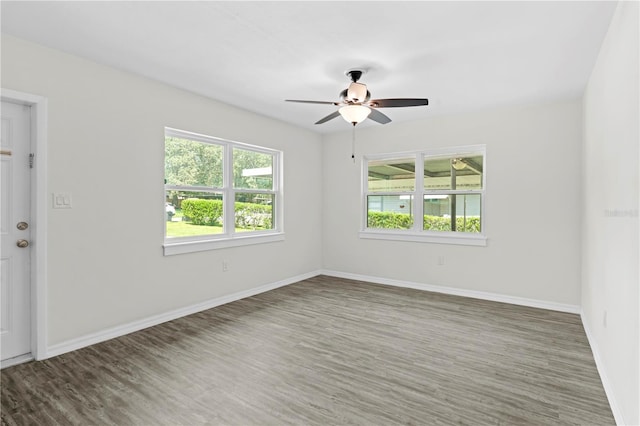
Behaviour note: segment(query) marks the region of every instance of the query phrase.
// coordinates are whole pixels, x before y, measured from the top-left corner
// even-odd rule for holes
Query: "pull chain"
[[[354,122],[353,124],[352,131],[352,158],[355,165],[355,127],[357,123]]]

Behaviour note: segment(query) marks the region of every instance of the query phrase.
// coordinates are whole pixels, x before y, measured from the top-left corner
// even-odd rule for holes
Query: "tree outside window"
[[[232,238],[238,233],[242,233],[244,237],[276,230],[278,223],[276,216],[280,198],[278,172],[281,152],[172,129],[165,129],[165,204],[166,216],[165,241],[190,241],[208,239]]]

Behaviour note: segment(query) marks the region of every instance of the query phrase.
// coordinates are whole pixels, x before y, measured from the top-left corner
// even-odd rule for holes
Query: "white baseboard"
[[[324,275],[388,285],[474,298],[572,313],[580,313],[580,308],[576,306],[516,297],[498,294],[431,285],[425,284],[329,270],[318,270],[279,281],[217,298],[175,310],[111,328],[56,344],[47,348],[46,354],[42,359],[59,355],[131,333],[169,321],[248,297],[262,293],[319,275]]]
[[[20,364],[30,361],[34,359],[31,353],[23,355],[22,355],[12,358],[0,361],[0,369],[8,368],[9,367]]]
[[[612,412],[617,425],[626,425],[622,412],[616,402],[615,393],[604,368],[604,365],[600,356],[598,346],[596,340],[591,331],[587,321],[585,320],[584,313],[581,311],[581,320],[590,346],[592,351],[596,366]]]
[[[596,342],[583,315],[582,309],[578,306],[538,300],[485,292],[476,291],[404,281],[329,270],[322,270],[323,275],[381,284],[415,289],[486,300],[551,310],[576,314],[580,314],[582,323],[590,345],[602,384],[617,425],[626,425],[622,413],[616,400],[612,386],[603,367]]]
[[[329,270],[322,270],[323,275],[369,282],[380,284],[409,288],[440,293],[505,303],[557,311],[578,314],[581,312],[579,306],[519,297],[493,293],[470,290],[405,281],[377,277]]]
[[[615,399],[613,389],[608,379],[601,360],[595,339],[592,334],[579,306],[538,300],[485,292],[425,284],[329,270],[318,270],[254,288],[231,294],[137,321],[90,334],[51,346],[47,350],[46,355],[43,359],[59,355],[131,333],[169,321],[262,293],[320,275],[324,275],[355,280],[453,295],[493,301],[570,313],[580,314],[585,332],[587,336],[603,386],[617,424],[622,425],[626,424]]]
[[[320,275],[320,271],[314,271],[309,273],[303,274],[272,283],[213,299],[175,310],[111,328],[53,345],[47,348],[46,356],[42,359],[48,358],[66,353],[150,327],[209,309],[235,301],[272,290]]]

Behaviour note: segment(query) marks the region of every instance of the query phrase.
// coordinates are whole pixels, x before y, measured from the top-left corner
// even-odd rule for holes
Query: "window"
[[[365,157],[363,172],[363,228],[359,236],[366,238],[389,239],[473,245],[486,245],[486,237],[484,233],[485,174],[486,150],[485,145],[477,145],[394,155],[390,154]]]
[[[283,236],[281,219],[282,195],[280,188],[281,152],[178,130],[165,128],[165,228],[164,249],[165,255],[282,240]]]
[[[366,199],[367,211],[367,227],[385,229],[413,229],[413,215],[414,195],[416,188],[415,156],[392,159],[369,160],[368,164],[367,195]]]

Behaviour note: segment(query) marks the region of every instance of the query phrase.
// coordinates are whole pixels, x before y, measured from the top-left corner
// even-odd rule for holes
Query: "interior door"
[[[0,258],[1,289],[0,296],[0,351],[4,367],[6,360],[31,354],[31,285],[30,270],[31,248],[30,196],[31,182],[30,156],[31,148],[31,106],[3,101],[1,107],[1,148],[0,183],[1,188],[0,221],[1,247]]]

